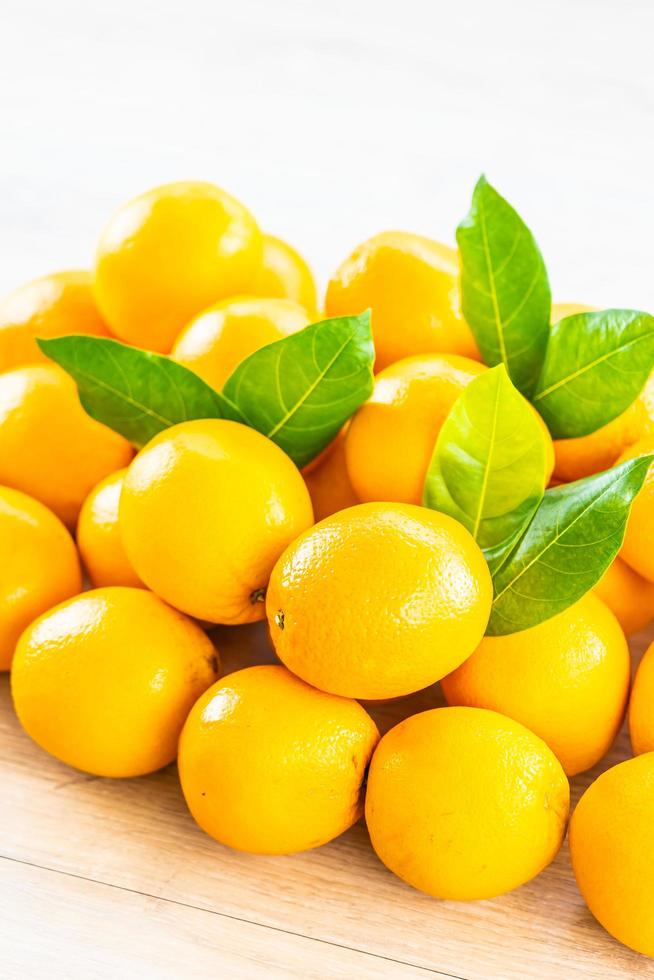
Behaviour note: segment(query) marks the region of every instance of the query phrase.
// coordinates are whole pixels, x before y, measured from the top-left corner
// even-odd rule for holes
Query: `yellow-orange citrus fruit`
[[[346,464],[345,447],[345,432],[341,432],[328,449],[317,465],[303,471],[303,475],[311,497],[315,520],[320,521],[337,512],[360,502],[352,486]]]
[[[369,772],[365,812],[373,847],[384,864],[407,883],[441,899],[468,900],[489,898],[512,890],[535,876],[554,859],[563,839],[569,808],[569,785],[559,761],[543,741],[520,724],[493,711],[467,707],[433,709],[407,718],[384,736],[375,750]]]
[[[346,458],[348,471],[354,491],[361,501],[393,501],[421,504],[424,481],[440,430],[454,404],[468,384],[488,369],[484,365],[469,358],[446,354],[426,354],[407,358],[389,366],[376,376],[371,397],[356,413],[349,425],[346,442]],[[552,441],[541,417],[535,412],[543,430],[546,452],[546,483],[550,477],[554,462]]]
[[[650,466],[648,474],[642,487],[631,506],[624,540],[620,553],[621,558],[640,575],[650,582],[654,583],[654,466]],[[654,453],[654,435],[636,443],[622,454],[616,462],[621,463],[641,455]]]
[[[70,528],[74,527],[83,501],[94,486],[108,474],[126,465],[134,453],[128,442],[115,432],[88,416],[80,404],[75,384],[70,376],[54,364],[24,366],[0,375],[0,483],[22,491],[44,503]]]
[[[622,452],[640,439],[654,432],[654,372],[652,372],[641,394],[624,412],[594,432],[582,437],[554,441],[555,463],[555,475],[561,482],[570,482],[607,469],[613,465]],[[577,304],[552,304],[552,322],[583,312],[591,312],[593,308]]]
[[[451,671],[470,655],[482,638],[489,617],[492,593],[489,571],[481,552],[468,530],[448,516],[413,505],[367,503],[344,509],[303,534],[284,552],[271,575],[266,604],[272,639],[280,660],[302,679],[327,692],[362,699],[382,699],[405,695],[428,686]]]
[[[218,661],[213,645],[200,627],[146,590],[113,587],[87,592],[55,607],[35,621],[23,634],[17,647],[12,670],[12,692],[18,717],[26,732],[46,751],[71,766],[100,776],[129,777],[150,773],[172,762],[176,755],[179,735],[192,704],[217,677]]]
[[[594,587],[593,592],[612,610],[627,636],[643,629],[654,617],[654,583],[648,581],[636,572],[620,557],[616,557],[598,584]]]
[[[376,376],[371,397],[356,413],[349,426],[346,441],[346,460],[352,486],[361,501],[394,501],[421,504],[424,480],[440,429],[455,402],[469,382],[488,369],[470,358],[445,354],[426,354],[407,358],[391,365]]]
[[[654,752],[654,642],[648,647],[640,662],[635,677],[629,705],[629,728],[632,747],[635,755],[639,755],[647,752]]]
[[[317,309],[317,298],[314,277],[307,263],[297,251],[286,242],[270,234],[264,234],[262,264],[251,288],[253,294],[264,297],[288,298],[298,303],[313,316]]]
[[[472,334],[461,313],[458,286],[459,265],[456,251],[448,246],[421,236],[401,231],[388,231],[377,235],[363,243],[343,262],[329,282],[325,302],[327,317],[361,313],[370,307],[372,314],[372,328],[377,358],[376,369],[380,370],[404,357],[432,352],[443,352],[479,358],[479,353]]]
[[[589,769],[607,753],[620,727],[626,707],[630,674],[629,652],[623,632],[613,613],[596,597],[589,594],[560,614],[534,627],[510,635],[485,637],[472,655],[441,683],[448,704],[492,709],[521,722],[548,744],[570,776]]]
[[[179,773],[186,802],[200,827],[223,844],[251,853],[286,854],[320,846],[350,828],[362,814],[364,774],[379,736],[376,726],[363,707],[355,701],[326,694],[311,687],[279,665],[263,665],[240,670],[212,686],[194,706],[183,729],[179,750]]]
[[[61,521],[41,503],[18,491],[0,486],[0,617],[0,670],[9,670],[15,646],[22,631],[39,615],[56,604],[78,593],[82,585],[80,565],[73,540]]]
[[[121,539],[119,521],[119,505],[126,468],[108,476],[95,487],[86,499],[80,512],[77,529],[77,541],[81,557],[91,582],[95,587],[116,586],[141,587],[143,584],[127,559]]]
[[[229,624],[251,622],[265,617],[263,598],[272,567],[285,547],[313,522],[310,497],[299,471],[281,449],[255,430],[235,422],[211,419],[181,423],[158,434],[136,457],[125,475],[120,505],[121,537],[130,563],[147,586],[178,609],[205,621]]]
[[[650,752],[621,763],[601,774],[582,796],[571,818],[569,840],[572,865],[580,891],[593,915],[607,931],[622,943],[645,955],[654,956],[654,820],[654,753]]]
[[[112,217],[102,233],[97,252],[95,288],[96,301],[112,332],[127,343],[167,354],[181,329],[202,310],[222,298],[248,291],[259,272],[262,252],[261,234],[253,217],[241,203],[220,188],[206,182],[177,182],[152,189],[125,204]]]
[[[171,355],[175,360],[192,370],[217,390],[221,390],[226,380],[240,362],[262,347],[300,330],[310,323],[307,311],[292,300],[251,297],[240,297],[219,302],[203,312],[182,331],[174,344]]]
[[[16,289],[0,303],[0,371],[47,360],[36,343],[36,338],[51,338],[69,334],[86,334],[106,337],[109,332],[95,305],[92,290],[93,277],[89,271],[72,270],[43,276]]]

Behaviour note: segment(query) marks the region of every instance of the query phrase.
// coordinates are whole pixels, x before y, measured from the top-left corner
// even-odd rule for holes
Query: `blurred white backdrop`
[[[548,262],[555,299],[654,309],[653,239],[654,205],[654,3],[650,0],[463,0],[457,3],[434,0],[231,0],[130,0],[3,0],[0,27],[0,292],[48,270],[90,264],[98,231],[113,208],[146,187],[173,179],[198,178],[216,181],[244,200],[266,229],[286,237],[305,253],[323,285],[330,272],[358,241],[383,228],[400,227],[450,241],[481,170],[514,203],[534,230]]]

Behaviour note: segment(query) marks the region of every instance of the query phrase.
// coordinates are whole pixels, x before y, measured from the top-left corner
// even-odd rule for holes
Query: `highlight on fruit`
[[[14,708],[25,732],[46,752],[78,770],[109,779],[146,776],[176,761],[189,815],[220,845],[257,854],[289,854],[325,845],[365,817],[374,851],[388,871],[435,898],[465,901],[498,897],[537,876],[555,859],[568,830],[571,779],[603,760],[627,717],[634,756],[594,780],[571,816],[570,846],[574,874],[591,913],[616,939],[654,957],[654,821],[642,818],[654,799],[654,643],[642,659],[631,692],[628,636],[646,629],[654,614],[654,317],[647,312],[553,302],[546,264],[533,233],[509,202],[482,176],[450,245],[404,231],[381,232],[348,252],[320,297],[310,267],[295,247],[263,230],[243,203],[212,183],[180,182],[151,189],[118,209],[101,231],[93,268],[42,275],[6,296],[0,308],[0,669],[9,671]],[[235,647],[249,623],[257,623],[272,658],[222,675],[213,626],[233,631]],[[425,690],[432,706],[379,735],[377,706]]]

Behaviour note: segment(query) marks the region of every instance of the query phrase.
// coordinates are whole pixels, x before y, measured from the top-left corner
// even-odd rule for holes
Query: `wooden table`
[[[546,980],[550,978],[612,980],[654,977],[654,963],[620,946],[594,922],[576,890],[565,845],[556,861],[537,879],[505,897],[477,903],[441,902],[420,894],[393,876],[375,858],[362,823],[325,848],[289,857],[257,857],[228,850],[204,835],[191,820],[181,795],[174,766],[149,777],[118,782],[97,778],[67,768],[42,752],[21,732],[11,706],[7,677],[0,682],[0,973],[2,980],[118,980],[135,977],[157,980],[296,978],[301,980],[451,977],[466,980]],[[272,658],[260,626],[215,631],[227,671]],[[374,711],[383,730],[408,714],[442,702],[435,688]],[[630,754],[625,733],[598,769],[573,780],[574,799],[600,770]],[[645,637],[631,645],[641,651]]]

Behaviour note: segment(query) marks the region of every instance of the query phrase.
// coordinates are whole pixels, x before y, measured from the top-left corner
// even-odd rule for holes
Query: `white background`
[[[245,200],[265,228],[292,240],[314,265],[321,282],[358,241],[383,228],[400,227],[450,241],[480,170],[516,205],[536,233],[549,266],[555,299],[654,309],[654,67],[654,3],[650,0],[493,0],[445,3],[414,0],[231,0],[99,2],[76,0],[2,0],[0,7],[0,291],[52,269],[90,264],[99,228],[117,204],[152,185],[179,178],[212,179]]]

